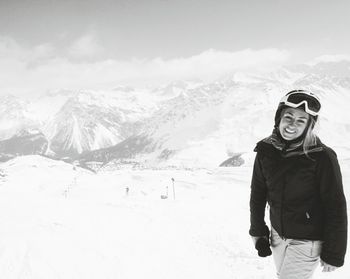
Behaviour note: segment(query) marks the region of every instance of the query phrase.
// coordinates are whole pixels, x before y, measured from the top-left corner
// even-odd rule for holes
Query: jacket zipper
[[[283,217],[284,207],[285,192],[286,184],[286,177],[284,174],[283,181],[281,197],[281,238],[285,240],[284,231]]]

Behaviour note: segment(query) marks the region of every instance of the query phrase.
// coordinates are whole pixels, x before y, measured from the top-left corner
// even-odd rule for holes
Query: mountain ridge
[[[40,120],[36,128],[32,127],[35,120],[23,117],[28,109],[21,103],[13,105],[15,118],[18,123],[27,123],[22,130],[39,130],[49,143],[45,154],[72,161],[77,160],[84,164],[90,161],[106,165],[112,161],[124,163],[129,160],[144,165],[219,165],[229,158],[229,154],[239,154],[249,152],[258,138],[269,133],[271,129],[274,111],[279,99],[283,93],[296,88],[308,89],[318,94],[324,103],[325,111],[323,118],[325,126],[321,131],[328,141],[332,138],[324,131],[328,129],[333,130],[332,125],[340,130],[345,115],[333,112],[339,108],[346,110],[346,104],[350,104],[349,94],[350,86],[350,78],[344,74],[350,72],[350,62],[341,62],[324,62],[314,65],[300,65],[285,67],[265,75],[236,74],[227,78],[208,83],[178,81],[161,88],[139,90],[131,87],[117,87],[109,91],[100,92],[86,91],[75,92],[66,90],[58,93],[65,101],[57,111],[46,120]],[[48,107],[50,99],[59,97],[53,93],[45,96]],[[342,129],[346,139],[349,135],[349,130],[346,125]],[[22,129],[18,128],[13,134],[13,138]],[[0,135],[6,131],[2,125]],[[6,103],[0,103],[0,107],[6,107]],[[327,66],[330,70],[327,75]]]

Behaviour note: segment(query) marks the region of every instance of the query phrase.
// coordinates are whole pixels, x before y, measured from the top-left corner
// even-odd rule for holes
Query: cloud
[[[27,94],[42,93],[48,90],[67,89],[109,89],[121,84],[135,85],[157,85],[180,79],[201,79],[205,81],[212,81],[224,75],[240,71],[247,72],[261,70],[269,71],[286,63],[291,55],[288,51],[276,49],[270,49],[254,50],[250,49],[234,52],[215,50],[211,49],[190,57],[182,57],[174,59],[164,59],[160,57],[152,59],[139,59],[121,60],[111,59],[98,61],[81,58],[94,55],[101,49],[92,36],[86,35],[73,42],[68,49],[70,55],[62,57],[62,50],[49,43],[44,44],[31,48],[24,48],[12,39],[0,37],[0,70],[2,74],[0,81],[0,94]],[[81,60],[73,59],[71,55],[79,56]]]
[[[52,57],[56,56],[55,55],[56,48],[51,44],[49,43],[45,43],[34,47],[33,50],[34,58],[37,59],[46,59]]]
[[[350,61],[350,55],[344,54],[338,54],[336,55],[323,55],[315,58],[310,62],[307,64],[311,65],[315,65],[322,62],[335,62],[346,61]]]
[[[235,52],[222,51],[211,49],[191,57],[166,60],[159,58],[149,61],[145,65],[147,69],[146,74],[163,77],[170,76],[174,76],[180,78],[184,78],[188,77],[193,78],[209,79],[212,80],[224,75],[238,71],[255,71],[270,70],[286,63],[289,57],[289,52],[283,50],[273,49],[254,50],[248,49]]]
[[[68,50],[68,53],[73,56],[79,58],[95,56],[96,55],[103,51],[103,47],[99,44],[94,34],[92,32],[91,34],[87,34],[79,38],[72,43]]]
[[[23,51],[21,49],[20,47],[17,43],[16,41],[9,37],[6,37],[0,36],[0,58],[11,56],[16,56]]]

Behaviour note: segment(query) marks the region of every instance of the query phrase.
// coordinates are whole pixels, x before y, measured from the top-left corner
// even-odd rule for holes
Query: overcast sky
[[[43,90],[57,88],[76,88],[106,86],[113,86],[117,83],[131,83],[143,80],[161,81],[165,80],[214,76],[232,70],[240,70],[250,68],[271,68],[288,63],[307,61],[322,55],[349,55],[350,50],[349,21],[350,0],[331,1],[327,0],[242,0],[238,1],[180,0],[167,1],[153,0],[144,1],[100,0],[0,0],[0,69],[3,74],[0,80],[0,89],[5,93]]]

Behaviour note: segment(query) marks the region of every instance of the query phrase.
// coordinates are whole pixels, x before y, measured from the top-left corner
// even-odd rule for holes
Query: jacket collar
[[[270,136],[257,143],[257,147],[253,150],[257,152],[262,152],[266,154],[273,155],[278,155],[285,158],[288,157],[293,157],[302,155],[306,155],[305,151],[304,151],[303,147],[304,139],[299,139],[292,141],[286,141],[281,137],[275,128]],[[323,151],[323,145],[318,137],[316,140],[316,144],[312,146],[311,145],[307,151],[307,154],[318,152]]]

